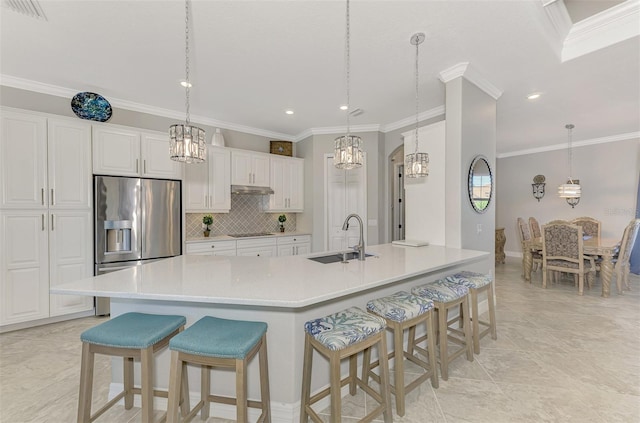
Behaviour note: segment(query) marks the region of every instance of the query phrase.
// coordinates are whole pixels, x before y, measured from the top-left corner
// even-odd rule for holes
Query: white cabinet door
[[[194,164],[185,166],[185,180],[183,184],[184,205],[186,212],[203,212],[208,211],[207,209],[209,197],[209,179],[208,164]]]
[[[270,172],[270,187],[274,190],[274,194],[270,195],[269,202],[269,211],[282,211],[286,209],[286,202],[288,191],[285,174],[285,159],[280,157],[274,157],[271,159]]]
[[[46,211],[30,210],[0,211],[0,325],[6,325],[49,317],[49,276],[47,238],[48,224]]]
[[[278,245],[277,250],[278,248],[277,255],[280,256],[293,256],[294,254],[294,246],[292,245]]]
[[[231,160],[230,158],[231,154],[228,149],[217,147],[210,147],[208,156],[209,162],[209,195],[208,210],[214,212],[218,212],[229,213],[231,206]]]
[[[271,157],[270,186],[274,189],[274,194],[270,196],[269,206],[269,210],[273,212],[279,211],[288,212],[300,212],[304,211],[304,160],[295,158],[277,157]]]
[[[311,252],[311,244],[309,243],[303,243],[296,245],[296,249],[295,251],[296,255],[301,255],[310,254]]]
[[[277,256],[277,249],[275,245],[271,247],[260,247],[238,248],[237,251],[237,256],[253,256],[268,257]]]
[[[231,167],[232,175],[231,180],[233,185],[265,186],[269,186],[270,178],[270,154],[258,153],[240,150],[232,150],[231,157],[232,162]]]
[[[253,185],[258,186],[269,186],[270,178],[270,159],[269,155],[265,154],[254,154],[251,159],[252,161],[253,181]]]
[[[47,141],[46,118],[25,113],[3,111],[1,116],[0,153],[0,187],[1,193],[0,208],[40,208],[45,209],[47,205],[47,161]]]
[[[290,159],[287,164],[288,173],[289,191],[288,203],[287,205],[289,210],[292,211],[300,212],[304,211],[304,160],[298,159]]]
[[[62,210],[60,211],[51,211],[49,219],[49,237],[50,271],[49,286],[53,287],[68,282],[93,276],[93,244],[92,211],[80,211]],[[76,295],[50,295],[50,315],[54,316],[90,310],[93,308],[93,297]]]
[[[169,150],[169,135],[157,133],[142,133],[141,138],[141,174],[143,177],[167,179],[182,179],[182,163],[170,159]]]
[[[86,123],[64,120],[48,119],[48,202],[50,207],[54,209],[87,209],[92,207],[92,190],[91,125]]]
[[[92,141],[93,149],[93,173],[103,175],[135,176],[139,176],[140,172],[140,132],[119,128],[114,128],[103,126],[93,126],[93,137]]]

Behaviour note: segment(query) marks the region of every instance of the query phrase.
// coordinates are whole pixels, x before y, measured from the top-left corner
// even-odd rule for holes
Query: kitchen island
[[[363,261],[351,260],[347,263],[322,264],[306,258],[323,255],[277,257],[239,257],[184,255],[141,266],[57,286],[51,293],[111,297],[111,314],[115,316],[131,311],[161,314],[178,314],[186,316],[188,326],[206,315],[232,319],[263,321],[268,323],[268,349],[273,422],[297,422],[299,414],[304,338],[303,326],[306,321],[332,313],[351,306],[365,307],[369,300],[434,280],[459,269],[465,269],[493,273],[490,253],[437,246],[413,247],[386,244],[368,247],[368,253],[375,255]],[[233,373],[214,371],[212,378],[212,394],[233,395],[235,389]],[[169,350],[159,353],[156,369],[156,388],[167,388],[169,372]],[[312,393],[328,385],[328,364],[315,356]],[[256,359],[249,367],[249,398],[259,398],[258,367]],[[117,391],[122,382],[121,360],[113,360],[111,393]],[[189,373],[192,401],[199,397],[199,371],[193,367]],[[235,407],[214,405],[211,415],[234,419]],[[343,372],[347,372],[346,362]]]

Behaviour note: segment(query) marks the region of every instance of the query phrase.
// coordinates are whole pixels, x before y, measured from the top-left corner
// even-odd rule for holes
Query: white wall
[[[536,217],[540,224],[556,219],[571,219],[582,216],[589,216],[602,221],[602,237],[621,238],[624,228],[635,215],[638,175],[640,171],[640,139],[577,147],[573,147],[573,177],[579,179],[582,189],[582,196],[578,205],[573,209],[562,199],[557,196],[557,187],[566,180],[568,175],[567,152],[566,148],[553,151],[497,159],[498,176],[497,181],[497,227],[504,227],[507,240],[505,250],[510,255],[521,254],[520,240],[516,225],[517,216],[527,220],[531,216]],[[539,202],[533,197],[531,184],[534,176],[542,173],[546,178],[545,195]]]

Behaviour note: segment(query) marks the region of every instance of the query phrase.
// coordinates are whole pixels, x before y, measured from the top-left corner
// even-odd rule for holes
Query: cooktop
[[[271,236],[275,235],[272,233],[245,233],[243,234],[229,234],[230,237],[238,238],[249,237]]]

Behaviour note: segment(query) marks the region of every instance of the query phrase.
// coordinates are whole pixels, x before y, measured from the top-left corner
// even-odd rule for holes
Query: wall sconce
[[[545,194],[545,181],[546,179],[544,175],[536,175],[533,179],[532,189],[533,191],[533,195],[538,201],[539,202],[541,198],[543,198]]]

